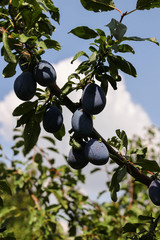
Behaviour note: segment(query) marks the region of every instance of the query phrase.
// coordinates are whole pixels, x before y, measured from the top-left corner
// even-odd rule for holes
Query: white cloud
[[[124,79],[119,83],[117,91],[112,90],[110,86],[109,92],[107,96],[107,103],[105,109],[100,114],[96,116],[94,122],[94,126],[100,133],[103,137],[107,139],[114,135],[117,128],[125,130],[128,136],[130,137],[135,134],[143,135],[143,126],[151,126],[151,120],[147,114],[139,104],[136,104],[132,101],[130,93],[127,90],[125,86]],[[4,141],[12,139],[12,130],[16,124],[15,118],[11,115],[13,110],[21,101],[17,99],[13,91],[5,97],[0,103],[0,134],[4,139]],[[89,193],[94,200],[95,194],[96,191],[97,193],[106,188],[105,183],[107,177],[105,171],[105,167],[103,173],[97,173],[96,177],[89,174],[89,172],[94,166],[90,164],[83,170],[87,177],[87,181],[83,191]],[[77,67],[78,61],[74,64],[70,64],[71,59],[66,59],[54,65],[57,72],[57,83],[61,88],[67,80],[68,75],[74,72],[75,68]],[[67,154],[70,148],[69,143],[69,136],[68,132],[71,127],[71,120],[72,114],[65,106],[63,109],[64,121],[66,128],[67,133],[62,142],[57,142],[57,146],[61,153]],[[74,101],[78,101],[81,96],[81,91],[71,94],[71,99]],[[44,140],[40,140],[40,145],[45,146]],[[46,135],[43,129],[42,131],[42,135]],[[57,162],[61,165],[61,159]],[[96,178],[99,181],[95,181]]]

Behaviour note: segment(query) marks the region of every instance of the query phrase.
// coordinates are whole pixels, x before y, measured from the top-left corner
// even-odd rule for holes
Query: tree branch
[[[100,138],[104,144],[105,144],[108,149],[109,153],[114,156],[114,162],[118,164],[118,165],[122,167],[125,165],[128,173],[133,177],[134,177],[136,181],[138,181],[147,186],[149,186],[152,180],[153,179],[147,176],[147,175],[143,173],[139,170],[133,165],[123,156],[121,155],[112,147],[110,145],[94,128],[91,137],[93,137],[98,139]],[[73,103],[67,96],[64,96],[63,99],[63,104],[73,113],[77,108],[77,104]],[[60,88],[55,84],[52,86],[50,86],[51,92],[57,96],[59,98],[61,98],[62,94],[62,92]]]

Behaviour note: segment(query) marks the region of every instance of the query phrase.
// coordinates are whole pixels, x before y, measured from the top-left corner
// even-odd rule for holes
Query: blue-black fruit
[[[90,160],[88,161],[95,165],[103,165],[107,163],[109,159],[109,152],[107,148],[103,142],[99,142],[99,141],[95,139],[92,139],[86,143],[85,150],[84,149],[85,157]]]
[[[58,131],[59,131],[63,124],[63,116],[61,112],[58,107],[54,106],[49,106],[51,107],[47,108],[46,112],[44,113],[43,120],[43,126],[45,130],[46,131],[50,133],[54,133]]]
[[[38,83],[42,86],[46,87],[50,87],[49,86],[54,84],[56,81],[56,72],[53,66],[48,62],[44,60],[41,61],[35,66],[34,71],[34,76],[37,82]]]
[[[91,132],[92,134],[93,126],[93,121],[91,115],[90,115],[83,111],[83,109],[80,109],[80,108],[76,110],[73,114],[71,122],[73,131],[80,137],[85,137],[83,138],[90,136]]]
[[[85,143],[84,143],[80,145],[82,146],[81,147],[80,149],[76,149],[72,147],[69,152],[68,158],[67,160],[69,165],[74,169],[81,169],[85,167],[88,163],[88,159],[86,159],[84,153]]]
[[[151,200],[155,205],[160,206],[160,181],[158,180],[153,180],[149,186],[149,191],[148,189],[149,195],[149,196]]]
[[[81,101],[82,103],[82,108],[88,113],[92,115],[95,115],[101,112],[104,108],[106,104],[106,97],[104,92],[102,88],[96,84],[94,83],[89,83],[85,88],[83,92]]]
[[[14,83],[14,89],[15,93],[19,99],[24,100],[22,101],[27,101],[31,99],[32,99],[36,92],[36,87],[37,85],[33,75],[31,72],[24,72],[20,74],[16,79]]]

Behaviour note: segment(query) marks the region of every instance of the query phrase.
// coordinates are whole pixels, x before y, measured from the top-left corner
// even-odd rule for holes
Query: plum
[[[49,86],[54,84],[56,81],[56,72],[53,66],[48,62],[44,60],[40,61],[34,68],[34,76],[37,82],[38,83],[42,86],[46,87],[50,87]]]
[[[80,137],[84,137],[83,138],[90,136],[91,132],[92,134],[93,126],[93,121],[91,115],[90,115],[83,111],[83,109],[79,108],[73,113],[73,114],[71,122],[73,131]]]
[[[104,92],[102,88],[96,84],[94,83],[89,83],[85,88],[83,92],[81,100],[82,104],[82,108],[88,113],[92,115],[95,115],[101,112],[104,108],[106,104],[106,97]]]
[[[107,163],[109,159],[109,152],[107,148],[103,142],[99,142],[99,141],[95,139],[90,139],[92,140],[89,140],[86,144],[84,152],[85,156],[89,161],[90,162],[95,165],[103,165]]]
[[[22,100],[24,101],[28,101],[28,100],[32,99],[36,92],[36,89],[37,85],[33,75],[31,72],[23,72],[17,77],[14,83],[14,91],[17,97]]]
[[[51,105],[51,106],[47,108],[46,112],[44,113],[43,120],[43,126],[46,132],[53,133],[57,133],[55,132],[59,131],[63,124],[63,116],[59,108],[56,106]]]
[[[69,165],[74,169],[81,169],[85,167],[88,163],[89,162],[87,158],[86,160],[84,153],[85,144],[84,141],[82,145],[81,143],[81,147],[80,149],[76,149],[72,147],[69,152],[68,158],[67,160]]]
[[[155,205],[160,206],[160,181],[158,180],[153,180],[149,186],[149,191],[148,189],[149,195],[149,196],[151,200]]]

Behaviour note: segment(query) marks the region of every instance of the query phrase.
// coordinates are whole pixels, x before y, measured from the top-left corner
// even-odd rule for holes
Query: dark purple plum
[[[102,88],[96,84],[94,83],[89,83],[85,88],[83,92],[81,101],[82,103],[82,107],[88,114],[95,115],[100,113],[104,108],[106,104],[106,97],[104,92]]]
[[[85,150],[84,149],[85,156],[89,161],[90,162],[95,165],[103,165],[107,163],[109,159],[109,152],[107,148],[103,142],[99,142],[99,141],[95,139],[92,139],[90,140],[86,143]]]
[[[151,200],[155,205],[160,206],[160,181],[158,180],[153,180],[149,186],[149,191],[148,189],[149,195],[149,196]]]
[[[69,152],[68,159],[67,158],[68,164],[74,169],[78,169],[76,170],[84,168],[88,163],[88,159],[86,159],[84,153],[85,143],[84,143],[82,144],[80,149],[76,149],[72,147]]]
[[[63,124],[63,116],[61,112],[58,107],[54,106],[50,106],[46,111],[43,117],[43,126],[45,130],[46,131],[50,133],[57,133],[55,132],[59,131]]]
[[[16,96],[20,99],[24,101],[28,101],[28,100],[32,99],[36,92],[36,89],[37,85],[33,75],[31,72],[23,72],[17,77],[14,83],[14,89]]]
[[[53,66],[48,62],[44,60],[41,61],[35,66],[34,71],[34,76],[37,82],[38,83],[42,86],[46,87],[50,87],[49,86],[54,84],[56,81],[56,72]]]
[[[91,115],[90,115],[83,111],[83,109],[79,109],[81,108],[77,109],[74,113],[72,117],[72,121],[71,122],[73,131],[80,137],[85,137],[83,138],[90,136],[91,132],[92,134],[93,126],[93,121]]]

